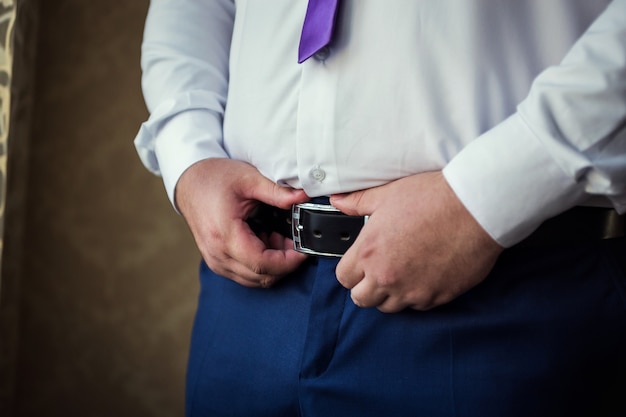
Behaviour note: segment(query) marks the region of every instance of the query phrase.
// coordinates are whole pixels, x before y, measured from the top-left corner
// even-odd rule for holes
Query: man
[[[531,416],[622,415],[625,411],[626,286],[624,218],[617,213],[626,211],[626,0],[465,0],[411,1],[344,0],[329,13],[331,40],[308,56],[297,56],[305,41],[305,16],[327,5],[285,0],[212,1],[152,0],[147,22],[142,56],[144,92],[151,114],[135,141],[145,166],[163,177],[168,196],[186,220],[203,257],[200,297],[188,369],[187,415],[304,416]],[[281,217],[294,206],[289,233],[279,233]],[[354,217],[336,215],[334,208]]]

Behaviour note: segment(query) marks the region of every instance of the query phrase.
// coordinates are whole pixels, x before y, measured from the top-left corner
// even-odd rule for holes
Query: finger
[[[224,253],[217,255],[206,254],[205,260],[210,269],[218,274],[247,287],[261,287],[266,288],[270,287],[288,273],[296,269],[308,257],[290,249],[284,251],[289,253],[286,257],[293,256],[293,262],[287,261],[287,265],[292,265],[283,273],[274,274],[270,273],[265,273]]]
[[[292,246],[288,246],[284,239],[279,245],[279,239],[275,236],[269,238],[274,240],[275,247],[268,247],[253,233],[245,222],[240,222],[238,227],[235,232],[237,238],[229,241],[226,253],[229,257],[243,265],[254,275],[263,276],[267,275],[274,276],[283,276],[293,271],[307,258],[304,254],[294,251]]]
[[[268,249],[294,250],[293,240],[282,235],[282,234],[275,232],[268,233],[266,232],[255,233],[257,236],[263,243]]]
[[[268,249],[294,250],[294,245],[293,240],[282,235],[276,232],[272,232],[268,237],[266,245]],[[302,254],[303,255],[306,257],[306,255]]]
[[[365,308],[370,307],[376,307],[384,303],[389,297],[386,291],[377,285],[376,281],[367,277],[363,278],[357,285],[353,287],[350,294],[353,301],[357,306]]]
[[[378,310],[384,313],[395,313],[399,312],[410,306],[406,302],[402,302],[398,297],[389,296],[382,302],[376,306]]]
[[[346,214],[356,216],[364,216],[372,214],[375,208],[374,204],[376,200],[376,194],[377,190],[375,188],[367,190],[343,194],[335,194],[330,197],[330,202],[333,206]]]
[[[260,201],[275,207],[286,209],[290,208],[294,204],[303,203],[310,199],[302,189],[294,189],[278,185],[260,174],[259,176],[255,177],[255,183],[250,189],[250,193],[249,198]]]
[[[337,279],[341,285],[347,289],[353,289],[365,276],[363,269],[359,267],[359,263],[356,260],[356,251],[354,245],[344,254],[337,266],[335,271]]]
[[[243,286],[253,288],[262,286],[263,279],[257,275],[250,273],[249,269],[245,267],[238,262],[233,260],[223,254],[218,255],[206,254],[203,257],[209,268],[218,275],[231,280]]]
[[[237,224],[220,238],[215,237],[211,240],[220,243],[212,248],[206,247],[201,251],[206,262],[213,271],[238,283],[250,287],[269,287],[285,275],[297,269],[307,256],[293,250],[293,242],[276,233],[260,237],[254,234],[247,223],[241,221],[238,228]]]
[[[246,266],[231,258],[222,258],[211,263],[207,260],[207,263],[212,270],[219,275],[229,279],[243,286],[251,288],[268,288],[272,286],[282,278],[281,276],[263,275],[256,274],[250,271]]]

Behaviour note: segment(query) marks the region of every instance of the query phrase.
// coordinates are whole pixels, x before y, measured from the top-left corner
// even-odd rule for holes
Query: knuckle
[[[355,295],[354,292],[351,292],[351,298],[354,304],[358,307],[366,307],[364,303],[360,300],[359,296]]]
[[[375,280],[377,285],[382,288],[390,288],[394,287],[398,284],[400,280],[396,274],[391,273],[387,272],[389,273],[382,273],[376,276]]]
[[[340,262],[337,266],[335,272],[336,277],[339,283],[344,287],[348,289],[350,289],[355,285],[350,285],[349,270]]]
[[[423,287],[419,287],[421,288],[416,288],[404,294],[405,305],[409,307],[414,310],[422,311],[426,311],[434,307],[434,294],[430,291]]]
[[[423,311],[427,311],[432,309],[442,304],[434,295],[428,294],[424,294],[419,297],[415,298],[412,308],[416,310]]]
[[[377,309],[383,313],[389,314],[392,313],[396,313],[402,310],[403,310],[404,307],[396,305],[382,305],[377,307]]]
[[[336,277],[340,280],[342,280],[344,276],[345,272],[344,270],[343,263],[340,261],[335,270]]]
[[[263,266],[260,262],[256,262],[249,265],[249,268],[252,273],[259,276],[268,274],[267,273],[267,271],[264,265]]]
[[[271,288],[277,281],[277,277],[269,276],[264,276],[259,280],[259,284],[261,288]]]
[[[213,271],[217,273],[219,273],[218,269],[220,269],[220,262],[218,262],[216,258],[213,256],[207,251],[201,248],[199,248],[200,253],[203,259],[209,268]]]
[[[365,195],[366,195],[364,191],[359,191],[352,194],[352,195],[354,199],[354,204],[356,207],[360,207],[361,205],[365,203]]]

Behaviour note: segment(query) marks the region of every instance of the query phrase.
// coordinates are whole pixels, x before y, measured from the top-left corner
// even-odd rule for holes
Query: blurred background
[[[149,174],[140,163],[132,143],[141,122],[148,118],[140,90],[140,43],[149,0],[0,0],[0,108],[0,209],[1,266],[0,285],[0,417],[49,416],[135,416],[179,416],[183,414],[184,382],[188,342],[196,303],[198,255],[185,225],[169,204],[160,179]]]

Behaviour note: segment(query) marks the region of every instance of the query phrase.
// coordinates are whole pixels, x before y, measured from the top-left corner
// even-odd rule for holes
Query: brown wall
[[[13,406],[15,416],[182,416],[186,353],[197,293],[196,269],[199,258],[184,223],[171,209],[160,180],[143,170],[131,142],[140,124],[147,116],[141,96],[139,58],[142,29],[149,0],[40,0],[36,73],[33,81],[35,95],[27,172],[25,178],[26,196],[23,246],[19,282],[19,318]]]

